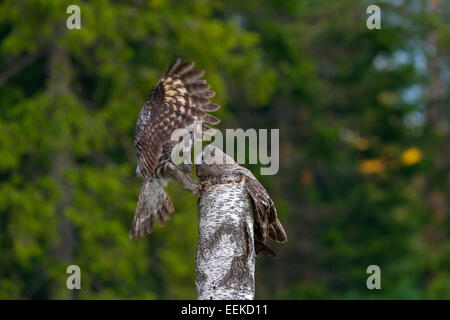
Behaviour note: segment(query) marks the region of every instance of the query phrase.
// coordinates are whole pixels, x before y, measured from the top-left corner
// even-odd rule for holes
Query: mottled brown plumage
[[[198,80],[206,73],[202,70],[191,70],[195,64],[192,62],[181,64],[181,60],[177,59],[169,68],[150,92],[149,97],[139,115],[136,126],[135,137],[135,147],[138,159],[138,165],[142,176],[149,177],[153,175],[157,166],[162,146],[170,141],[172,133],[177,129],[186,128],[193,124],[195,120],[201,120],[208,123],[217,124],[220,120],[206,112],[215,111],[220,107],[215,104],[211,103],[209,99],[214,96],[214,92],[209,91],[210,85],[206,83],[206,80]]]
[[[231,180],[237,182],[244,182],[247,191],[253,205],[254,225],[254,237],[256,253],[263,253],[275,257],[274,251],[265,245],[265,241],[268,237],[278,242],[287,242],[287,236],[285,231],[277,217],[277,212],[273,202],[266,190],[251,172],[247,169],[239,165],[230,157],[219,149],[212,145],[209,145],[204,148],[203,155],[203,160],[201,164],[197,165],[197,175],[202,182],[203,186],[210,184],[220,184]]]
[[[191,131],[195,121],[201,121],[216,125],[220,120],[206,112],[217,111],[220,107],[209,100],[216,94],[210,90],[210,85],[200,79],[204,74],[204,70],[193,70],[194,62],[182,63],[178,58],[171,65],[150,92],[147,101],[141,110],[137,121],[134,144],[138,160],[137,174],[143,177],[144,179],[130,233],[131,238],[143,235],[152,231],[154,218],[160,224],[169,219],[174,209],[173,205],[165,190],[169,178],[176,180],[186,189],[193,192],[198,191],[199,184],[189,177],[187,173],[174,163],[171,158],[172,147],[178,142],[171,141],[172,135],[176,129],[187,129]]]

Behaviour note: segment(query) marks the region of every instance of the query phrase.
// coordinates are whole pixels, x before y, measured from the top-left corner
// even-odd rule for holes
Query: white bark
[[[202,300],[237,300],[254,299],[255,288],[254,283],[255,261],[255,255],[253,229],[253,218],[251,202],[243,183],[230,182],[207,187],[201,194],[198,205],[199,221],[199,235],[196,259],[196,277],[197,299]]]

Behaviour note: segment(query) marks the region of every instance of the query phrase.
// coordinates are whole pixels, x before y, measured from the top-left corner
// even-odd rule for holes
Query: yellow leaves
[[[369,146],[369,140],[364,138],[359,137],[357,140],[356,147],[357,145],[358,150],[363,151],[367,150]]]
[[[422,157],[422,153],[420,149],[416,147],[411,147],[402,152],[397,158],[393,153],[392,147],[386,147],[384,154],[381,158],[365,159],[360,161],[359,165],[360,171],[364,174],[368,175],[375,174],[380,174],[384,173],[389,169],[395,170],[399,168],[399,165],[410,166],[414,165],[421,161]]]
[[[362,173],[367,174],[380,174],[385,170],[385,166],[384,162],[380,159],[378,158],[374,158],[376,159],[370,159],[362,160],[360,163],[360,169]]]
[[[421,161],[422,155],[421,150],[416,147],[411,147],[404,151],[401,155],[401,161],[404,165],[409,166],[413,165]]]

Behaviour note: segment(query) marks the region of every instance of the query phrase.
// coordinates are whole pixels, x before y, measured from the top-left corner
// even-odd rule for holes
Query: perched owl
[[[228,155],[212,145],[204,147],[202,163],[196,166],[197,175],[202,182],[203,187],[210,185],[226,183],[228,181],[243,182],[253,205],[254,227],[254,241],[256,254],[263,253],[270,256],[275,257],[275,252],[264,244],[267,237],[279,242],[287,242],[287,236],[285,231],[277,217],[277,212],[273,202],[266,190],[249,170],[239,165]],[[206,161],[204,157],[209,157],[210,161],[213,159],[219,160],[219,164],[217,161],[211,162]]]
[[[188,176],[188,166],[180,167],[171,160],[172,149],[178,141],[171,141],[172,133],[177,129],[188,129],[190,132],[195,121],[201,121],[215,125],[221,121],[208,113],[218,110],[219,106],[209,101],[215,94],[205,80],[199,80],[204,74],[204,70],[193,70],[194,62],[182,63],[180,59],[176,59],[150,92],[147,101],[141,110],[136,125],[134,144],[138,160],[136,173],[144,178],[130,232],[130,238],[141,236],[152,231],[155,218],[160,225],[169,218],[174,209],[173,205],[165,190],[169,179],[174,179],[185,189],[195,193],[199,188],[199,183]]]

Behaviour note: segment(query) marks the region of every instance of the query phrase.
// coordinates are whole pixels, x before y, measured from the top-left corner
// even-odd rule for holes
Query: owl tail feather
[[[160,226],[162,226],[163,222],[169,220],[171,213],[175,210],[172,202],[165,191],[166,183],[165,183],[159,179],[146,179],[142,185],[135,213],[129,234],[130,239],[135,238],[152,232],[155,218]]]
[[[273,258],[276,258],[276,255],[274,251],[262,242],[255,239],[254,243],[255,249],[255,251],[257,255],[261,253],[265,255],[269,256]]]
[[[269,237],[274,240],[278,242],[286,242],[287,240],[287,235],[283,227],[278,219],[277,219],[270,225],[269,232]]]

